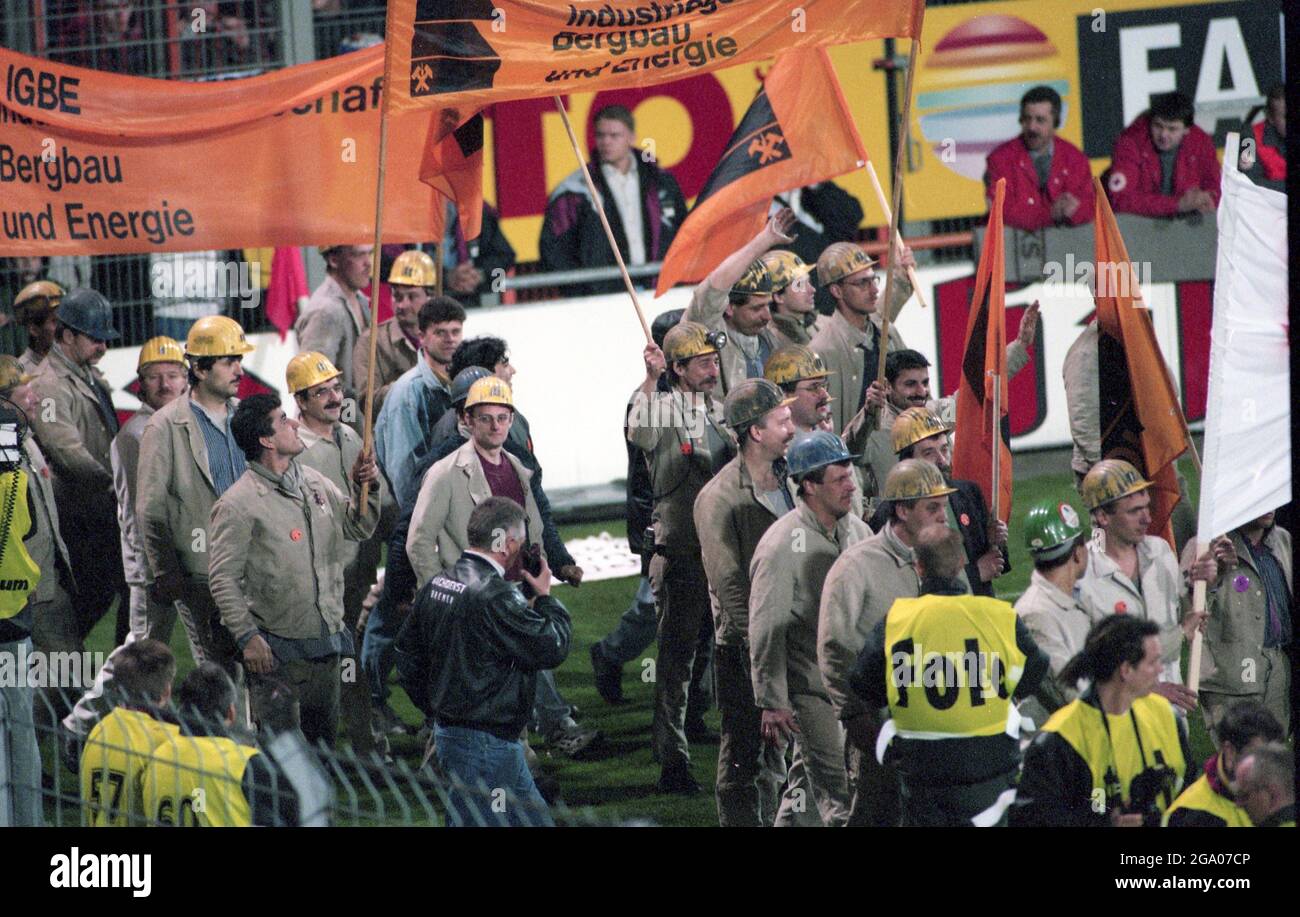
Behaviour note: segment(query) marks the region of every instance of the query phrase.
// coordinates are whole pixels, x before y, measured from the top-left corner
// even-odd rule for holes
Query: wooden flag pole
[[[882,320],[876,381],[883,389],[889,336],[891,323],[889,305],[892,294],[895,260],[901,249],[897,249],[898,219],[901,207],[902,167],[908,143],[913,81],[920,38],[914,36],[909,53],[907,78],[905,84],[905,96],[899,134],[899,145],[896,153],[893,178],[894,205],[890,214],[889,248],[890,259],[881,311]],[[879,429],[880,410],[873,409],[869,429]]]
[[[435,265],[435,273],[436,285],[435,289],[436,295],[442,296],[444,292],[444,261],[441,243],[433,243],[433,257]]]
[[[1193,636],[1189,658],[1187,688],[1194,693],[1198,692],[1199,687],[1202,646],[1202,634],[1199,626]],[[1203,580],[1195,580],[1193,584],[1193,614],[1199,614],[1204,613],[1206,606],[1207,583]],[[1195,555],[1198,559],[1209,547],[1198,535],[1195,548]]]
[[[885,196],[873,163],[868,160],[866,164],[866,169],[880,206],[884,214],[886,221],[892,223],[892,210]],[[910,266],[906,270],[919,304],[922,308],[927,308],[928,304],[925,298],[914,267]],[[900,239],[900,245],[904,241]]]
[[[993,536],[996,532],[996,527],[1000,517],[1000,474],[1001,456],[1000,377],[993,374],[993,416],[992,463],[991,512],[990,524],[994,530],[990,535],[990,540],[995,543]]]
[[[373,454],[374,447],[373,428],[373,411],[378,335],[378,310],[380,295],[380,274],[383,204],[386,164],[390,78],[389,55],[385,53],[385,68],[381,91],[380,134],[378,158],[374,244],[372,253],[370,295],[370,327],[369,356],[366,391],[363,442],[363,454]],[[369,485],[362,485],[360,509],[364,515],[368,507]]]
[[[599,218],[612,251],[648,342],[653,342],[653,338],[629,274],[607,218],[601,201],[590,175],[585,156],[578,142],[561,97],[555,96],[555,101],[576,156],[594,208]]]

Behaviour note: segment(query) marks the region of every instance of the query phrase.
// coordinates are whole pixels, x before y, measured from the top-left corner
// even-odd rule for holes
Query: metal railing
[[[559,802],[548,807],[517,796],[510,788],[471,785],[441,770],[431,752],[385,760],[375,752],[359,756],[349,744],[337,749],[310,745],[297,729],[269,735],[136,699],[117,698],[85,738],[77,738],[58,721],[81,697],[75,689],[29,687],[30,697],[18,704],[14,687],[0,693],[0,826],[225,826],[521,826],[526,825],[613,826],[587,809],[572,809]],[[35,741],[41,764],[34,773],[16,758]]]

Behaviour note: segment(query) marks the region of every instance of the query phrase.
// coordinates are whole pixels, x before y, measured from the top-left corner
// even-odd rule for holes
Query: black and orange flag
[[[977,270],[963,353],[962,368],[957,397],[955,438],[952,461],[953,477],[977,482],[989,506],[996,507],[996,518],[1003,522],[1008,520],[1012,495],[1012,477],[1006,360],[1005,273],[1003,222],[1005,179],[998,179]],[[995,492],[995,465],[997,501],[993,499]]]
[[[431,137],[420,167],[420,179],[455,204],[459,224],[466,240],[477,238],[480,232],[483,206],[482,176],[483,170],[484,120],[480,111],[459,125],[455,113],[444,110],[438,124],[430,129],[435,135]]]
[[[657,296],[682,281],[698,281],[760,231],[767,219],[773,195],[827,180],[865,166],[867,156],[826,51],[818,49],[788,51],[777,60],[734,133],[664,259],[657,287]]]
[[[1169,520],[1180,497],[1174,462],[1190,445],[1180,403],[1156,339],[1153,323],[1137,282],[1137,271],[1131,262],[1100,180],[1094,179],[1097,199],[1095,205],[1095,299],[1098,327],[1101,458],[1123,459],[1133,464],[1151,482],[1151,533],[1161,535],[1174,546]]]

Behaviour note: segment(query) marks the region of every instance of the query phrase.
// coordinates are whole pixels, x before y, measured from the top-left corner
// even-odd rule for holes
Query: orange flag
[[[1174,546],[1169,520],[1180,495],[1173,463],[1189,446],[1180,403],[1156,340],[1151,317],[1138,285],[1136,270],[1130,259],[1100,181],[1094,179],[1097,193],[1095,224],[1095,299],[1099,329],[1099,364],[1101,457],[1127,460],[1152,481],[1150,532],[1160,534]]]
[[[779,57],[741,121],[665,256],[657,287],[657,296],[681,281],[700,281],[727,256],[744,245],[765,225],[773,195],[829,179],[864,166],[868,155],[854,124],[826,51],[819,49],[789,51]]]
[[[769,59],[792,49],[806,49],[887,37],[919,36],[924,0],[804,0],[794,8],[787,0],[613,0],[566,2],[531,0],[388,0],[386,34],[391,46],[391,112],[396,113],[431,107],[458,109],[461,120],[495,102],[646,86]]]
[[[998,179],[988,221],[986,235],[976,272],[976,281],[968,323],[957,399],[956,432],[952,461],[953,477],[977,482],[990,507],[994,504],[994,455],[997,454],[997,518],[1004,523],[1008,520],[1012,495],[1012,472],[1006,363],[1005,270],[1003,227],[1004,179]]]
[[[477,238],[480,233],[483,204],[482,182],[483,164],[484,120],[481,113],[476,113],[462,124],[458,125],[453,114],[444,110],[435,134],[426,151],[420,170],[420,178],[456,205],[458,223],[466,240]]]

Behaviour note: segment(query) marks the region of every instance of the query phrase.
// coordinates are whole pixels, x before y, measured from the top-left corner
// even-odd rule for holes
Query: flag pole
[[[905,96],[899,134],[899,145],[896,153],[893,178],[894,204],[890,217],[889,244],[889,269],[886,274],[886,282],[881,312],[882,321],[876,381],[882,388],[884,383],[891,318],[889,309],[894,281],[895,258],[901,251],[901,247],[896,251],[898,231],[898,220],[901,207],[902,167],[909,140],[909,127],[913,80],[919,44],[919,28],[917,36],[913,37],[908,59],[908,69],[905,84]],[[873,408],[869,429],[879,429],[880,411]]]
[[[1000,377],[993,373],[993,393],[992,402],[993,406],[992,455],[991,513],[990,525],[995,529],[990,534],[990,540],[996,542],[992,536],[996,531],[997,524],[1000,519],[1000,498],[1001,430]]]
[[[435,265],[436,295],[440,296],[444,294],[444,261],[441,243],[433,243],[433,257]]]
[[[376,195],[374,245],[372,252],[370,294],[370,336],[363,433],[363,454],[372,454],[374,446],[373,411],[378,335],[378,311],[380,295],[380,273],[383,205],[387,150],[390,73],[390,48],[386,46],[384,71],[381,90],[380,125]],[[360,509],[363,514],[367,511],[369,488],[367,484],[362,486]]]
[[[868,160],[865,167],[869,177],[878,201],[887,222],[892,223],[892,210],[879,181],[877,173],[872,162]],[[921,286],[914,267],[910,266],[906,270],[919,304],[922,308],[927,308],[928,304],[923,294]],[[900,243],[904,242],[900,237]]]
[[[589,172],[585,156],[578,142],[563,102],[560,96],[555,96],[554,99],[577,159],[591,199],[592,204],[598,216],[621,273],[628,293],[631,299],[644,332],[647,342],[654,342],[651,332],[627,269]]]

